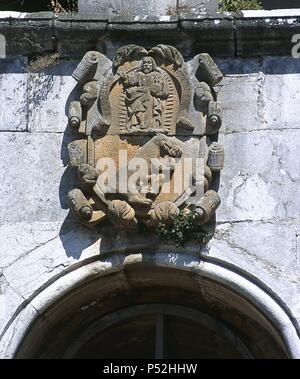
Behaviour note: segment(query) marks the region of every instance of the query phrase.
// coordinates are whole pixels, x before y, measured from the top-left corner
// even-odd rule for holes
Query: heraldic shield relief
[[[97,51],[88,51],[72,75],[78,82],[83,91],[79,100],[71,102],[69,110],[69,125],[82,134],[82,138],[69,144],[70,165],[78,168],[81,187],[70,191],[68,195],[70,207],[74,214],[82,224],[93,226],[110,223],[116,228],[136,233],[141,226],[151,230],[159,226],[171,227],[178,217],[192,219],[194,228],[199,230],[210,223],[220,203],[219,197],[212,184],[223,166],[224,156],[223,148],[218,142],[218,133],[222,123],[222,108],[216,97],[214,87],[224,78],[209,54],[199,54],[196,75],[190,72],[181,54],[174,47],[166,45],[158,45],[148,51],[141,46],[127,45],[117,49],[113,62]]]

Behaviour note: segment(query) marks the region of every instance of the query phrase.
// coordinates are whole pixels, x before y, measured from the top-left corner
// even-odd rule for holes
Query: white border
[[[300,16],[300,8],[295,8],[297,9],[284,9],[264,10],[246,10],[242,11],[242,13],[244,17],[253,18],[259,17],[259,18],[280,17],[293,17]]]

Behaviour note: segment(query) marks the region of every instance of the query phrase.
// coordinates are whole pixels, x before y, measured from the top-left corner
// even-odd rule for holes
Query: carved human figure
[[[168,96],[168,85],[166,80],[163,75],[162,70],[158,68],[153,58],[151,57],[144,57],[140,67],[128,73],[121,73],[120,76],[125,88],[126,100],[125,99],[128,113],[127,131],[146,130],[152,129],[159,130],[163,125],[163,102]]]

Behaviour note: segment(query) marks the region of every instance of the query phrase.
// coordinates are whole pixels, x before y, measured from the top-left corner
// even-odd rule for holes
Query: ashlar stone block
[[[68,213],[66,199],[66,194],[69,189],[77,185],[77,173],[70,169],[66,169],[67,159],[67,145],[74,137],[62,134],[46,133],[0,133],[1,155],[0,171],[2,174],[0,206],[0,224],[6,224],[10,222],[33,221],[45,222],[52,221],[63,221]]]
[[[279,75],[267,75],[265,78],[263,93],[263,98],[265,110],[265,119],[266,127],[272,129],[300,129],[300,121],[299,117],[300,111],[300,74],[290,73],[291,74]]]
[[[300,134],[299,130],[271,131],[267,130],[248,133],[237,133],[226,135],[220,135],[220,141],[224,143],[226,153],[224,169],[222,173],[220,188],[220,194],[222,202],[217,214],[217,221],[260,220],[266,220],[298,218],[298,210],[300,206],[299,199],[300,192],[299,187],[300,162],[294,157],[300,146]]]
[[[249,75],[238,75],[226,76],[219,85],[219,96],[220,100],[223,104],[224,113],[223,124],[226,133],[234,133],[238,132],[256,130],[261,127],[259,118],[258,101],[259,95],[258,74],[251,74]]]
[[[58,132],[62,133],[66,131],[68,124],[68,120],[66,104],[69,104],[76,96],[77,91],[76,82],[69,73],[76,66],[76,62],[63,62],[40,72],[30,72],[28,79],[28,95],[29,117],[29,131],[46,132]]]
[[[27,117],[28,111],[27,94],[28,78],[26,72],[26,59],[21,58],[16,60],[0,60],[0,111],[1,115],[0,124],[0,131],[25,131],[27,128]]]

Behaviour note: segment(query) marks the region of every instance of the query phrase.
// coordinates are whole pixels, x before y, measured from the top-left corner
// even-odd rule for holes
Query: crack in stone
[[[248,180],[250,176],[247,174],[240,174],[239,177],[240,178],[244,181],[236,187],[233,192],[233,203],[234,207],[239,208],[237,209],[243,210],[243,209],[239,204],[236,198],[240,192],[242,188],[245,184],[247,180]]]
[[[19,261],[19,260],[23,258],[29,254],[30,254],[41,247],[45,246],[46,245],[50,242],[51,242],[59,237],[57,234],[56,236],[42,243],[41,243],[37,246],[36,246],[32,249],[22,254],[15,260],[7,265],[3,267],[3,271],[4,270],[8,268]]]
[[[291,279],[290,276],[288,276],[284,275],[285,271],[270,263],[262,259],[257,257],[256,255],[245,248],[240,246],[230,238],[230,231],[228,234],[228,238],[226,238],[225,234],[224,234],[222,239],[218,239],[225,241],[232,249],[236,249],[240,252],[249,257],[253,264],[254,263],[260,264],[268,271],[270,271],[275,273],[279,273],[283,275],[285,279],[286,279],[292,283],[295,283],[295,280]]]
[[[266,121],[265,114],[266,105],[264,97],[265,73],[264,75],[263,71],[258,73],[257,82],[258,87],[257,104],[257,112],[259,121],[262,126],[268,125],[268,122]],[[262,129],[265,130],[265,128]]]
[[[45,263],[45,267],[47,268],[47,273],[51,273],[57,269],[61,267],[61,268],[65,268],[69,267],[69,265],[73,262],[66,261],[68,262],[62,263],[61,263],[55,266],[50,268],[50,266],[46,264]]]
[[[2,272],[0,279],[2,276],[4,283],[5,281],[5,285],[8,287],[14,292],[25,302],[27,301],[19,292],[16,288],[14,288],[5,276],[4,272],[3,274]]]
[[[217,225],[230,224],[250,223],[258,223],[274,225],[278,225],[278,221],[279,222],[282,224],[287,225],[289,224],[288,219],[281,219],[283,220],[276,219],[276,222],[274,222],[274,218],[270,219],[262,219],[254,220],[250,219],[238,220],[217,221]]]
[[[292,177],[288,170],[284,167],[284,163],[282,159],[279,155],[278,151],[278,147],[273,141],[271,136],[269,136],[271,144],[272,142],[273,147],[272,156],[276,157],[276,158],[278,162],[279,170],[281,170],[285,172],[291,181],[292,183],[296,183],[298,181]]]
[[[271,131],[275,132],[290,131],[299,130],[300,132],[300,127],[296,127],[278,128],[272,128],[268,127],[268,128],[259,129],[245,130],[238,130],[226,131],[226,133],[220,131],[220,135],[224,135],[241,134],[250,134],[254,132],[260,132]]]
[[[21,310],[26,308],[26,307],[29,303],[29,301],[27,300],[12,286],[3,273],[2,273],[0,277],[4,281],[6,286],[10,288],[15,294],[19,296],[19,298],[23,300],[16,309],[13,314],[3,328],[2,332],[0,335],[0,340],[1,340],[3,336],[4,336],[11,325],[16,319]],[[10,339],[11,342],[15,332],[15,325],[13,331],[13,335]]]

